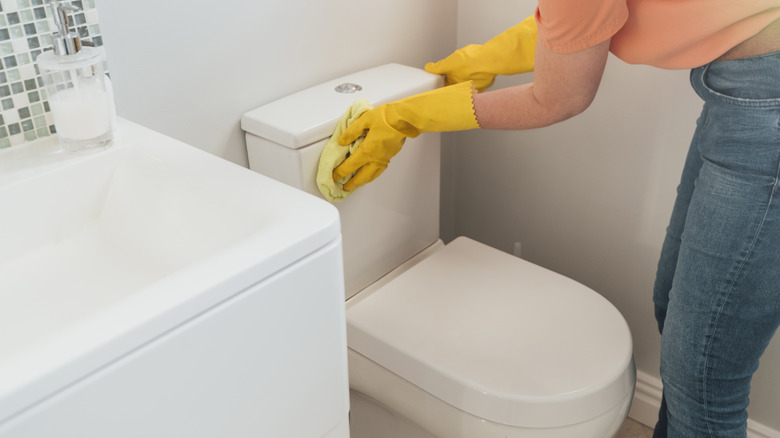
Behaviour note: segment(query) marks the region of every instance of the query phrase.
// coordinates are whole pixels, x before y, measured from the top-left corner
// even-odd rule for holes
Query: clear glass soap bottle
[[[78,35],[74,32],[70,32],[68,13],[80,10],[67,1],[59,0],[51,0],[49,4],[58,31],[52,35],[53,50],[44,52],[38,56],[37,61],[39,69],[47,90],[48,100],[55,127],[63,149],[72,152],[108,146],[113,138],[113,103],[104,69],[104,57],[102,51],[93,47],[82,47]]]

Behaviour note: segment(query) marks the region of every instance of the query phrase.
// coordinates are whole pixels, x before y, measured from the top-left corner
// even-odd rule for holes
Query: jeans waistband
[[[763,108],[769,108],[780,107],[780,51],[753,57],[728,61],[714,62],[691,70],[691,83],[698,95],[707,102],[719,102],[746,107]]]

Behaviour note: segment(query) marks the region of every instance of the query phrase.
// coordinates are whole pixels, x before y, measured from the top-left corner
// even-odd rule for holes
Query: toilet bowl
[[[351,396],[352,404],[373,402],[410,420],[436,437],[607,437],[616,434],[630,407],[635,380],[630,334],[620,313],[601,296],[573,280],[463,237],[441,247],[376,289],[362,292],[347,303],[350,381],[353,391],[371,398]],[[379,437],[375,432],[364,436]]]
[[[445,245],[438,239],[440,134],[426,134],[408,141],[385,174],[338,205],[342,223],[351,405],[351,437],[356,438],[558,437],[599,438],[614,436],[628,413],[633,396],[635,377],[630,330],[618,310],[600,295],[573,280],[462,236]],[[338,117],[359,96],[377,105],[442,85],[440,78],[411,67],[391,63],[321,84],[251,111],[242,117],[251,169],[317,195],[314,179],[319,154]],[[342,94],[335,90],[358,90],[355,94]],[[338,87],[353,82],[361,87]]]

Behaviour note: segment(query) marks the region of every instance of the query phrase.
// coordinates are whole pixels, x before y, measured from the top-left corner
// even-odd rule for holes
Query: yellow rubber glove
[[[407,137],[415,137],[424,132],[438,132],[476,129],[480,127],[475,116],[473,104],[474,89],[471,81],[455,85],[444,87],[412,96],[377,107],[364,113],[343,132],[337,141],[343,146],[349,145],[365,134],[365,138],[360,146],[340,165],[333,172],[333,179],[338,180],[353,175],[343,186],[344,190],[351,191],[372,181],[386,169],[391,158],[399,152]]]
[[[480,93],[493,85],[496,75],[510,75],[534,71],[534,60],[537,37],[537,25],[533,14],[517,25],[509,29],[482,45],[472,44],[459,49],[446,58],[435,63],[429,63],[425,66],[425,70],[431,73],[445,75],[445,84],[449,85],[472,80]]]

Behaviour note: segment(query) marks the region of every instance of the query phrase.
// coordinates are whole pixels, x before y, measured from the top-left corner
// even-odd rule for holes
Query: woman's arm
[[[506,88],[474,95],[474,106],[477,119],[481,127],[487,129],[527,129],[547,126],[565,120],[582,112],[591,104],[597,92],[604,70],[609,51],[610,39],[597,45],[581,51],[569,54],[559,54],[548,50],[538,44],[536,49],[534,82],[518,86]]]

